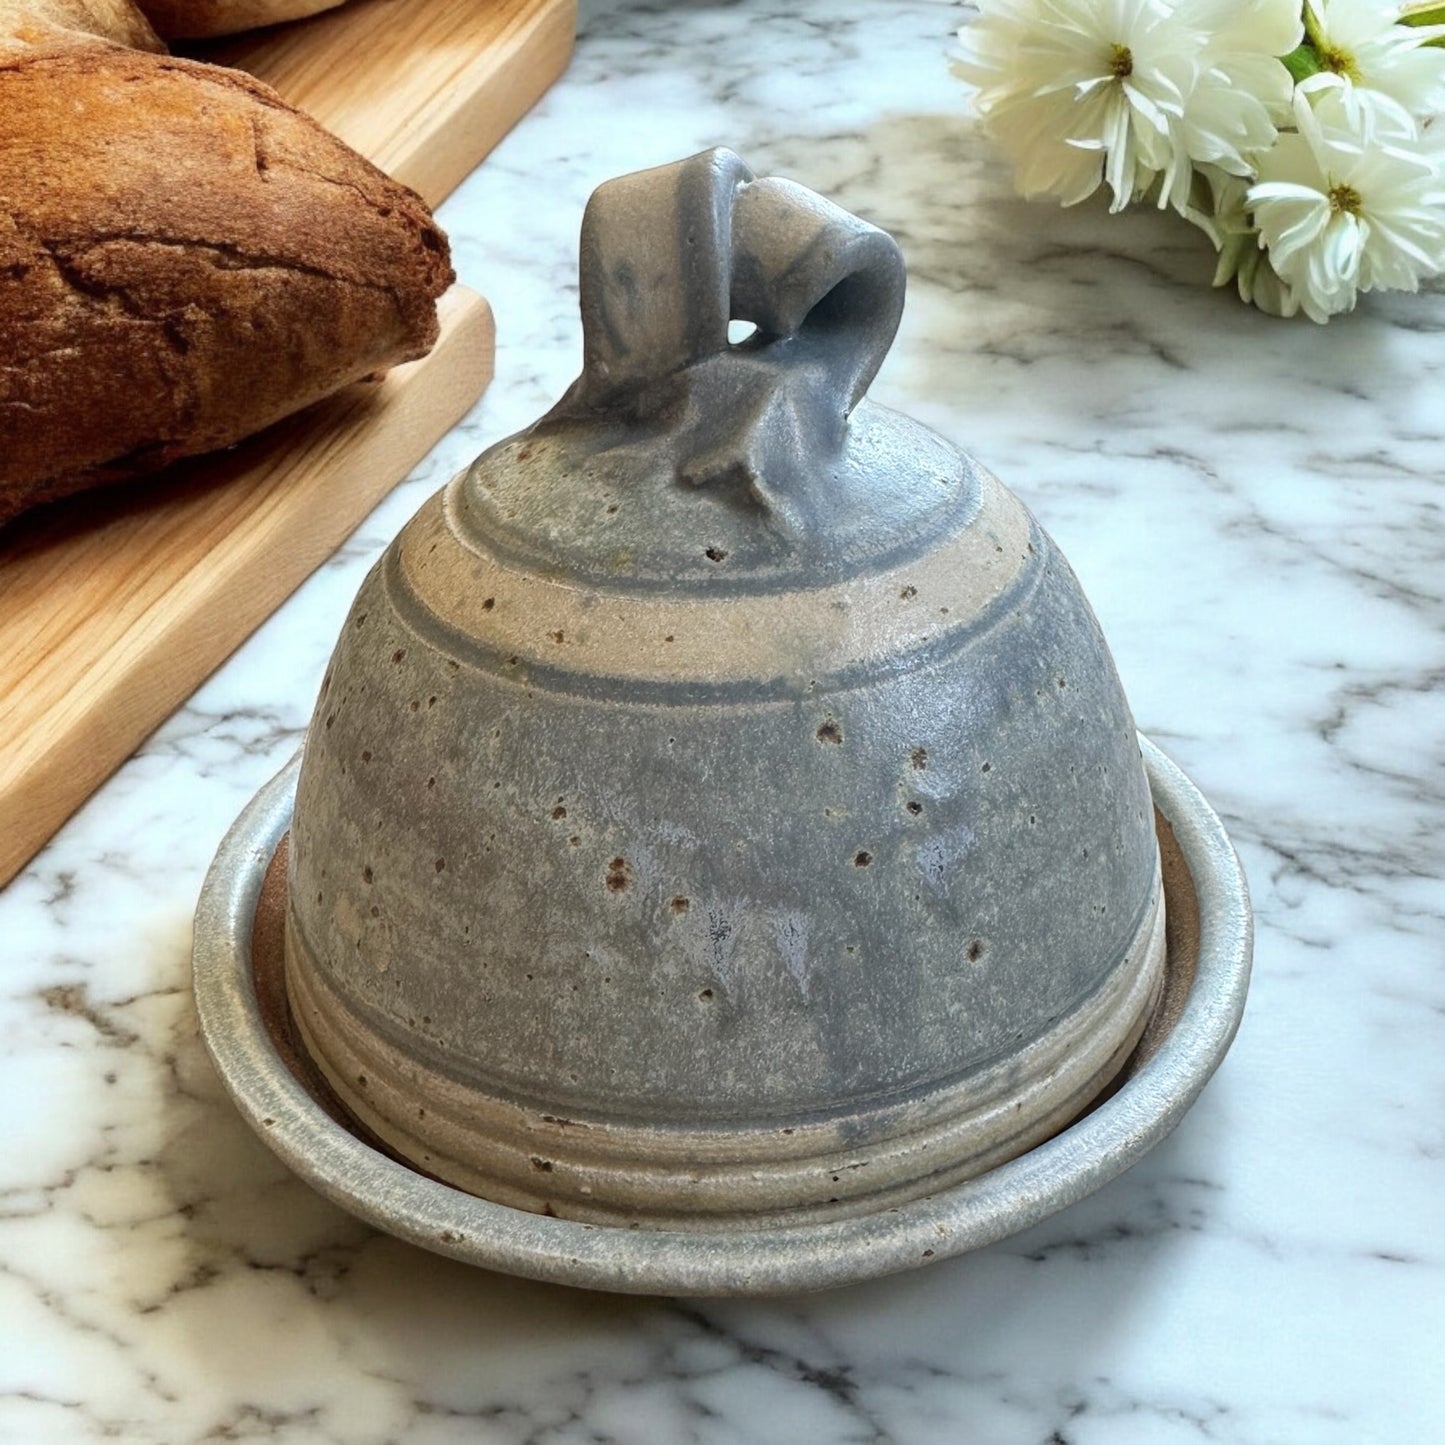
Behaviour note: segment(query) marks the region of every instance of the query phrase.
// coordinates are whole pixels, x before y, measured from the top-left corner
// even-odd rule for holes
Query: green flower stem
[[[1323,58],[1324,43],[1314,6],[1306,1],[1302,8],[1304,35],[1303,43],[1281,59],[1296,84],[1326,69]]]

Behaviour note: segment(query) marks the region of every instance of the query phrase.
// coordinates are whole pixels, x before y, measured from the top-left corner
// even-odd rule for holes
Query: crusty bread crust
[[[335,7],[344,0],[138,0],[158,33],[170,39],[195,39],[224,35],[301,18]]]
[[[64,45],[83,43],[86,36],[148,52],[162,52],[166,48],[142,12],[129,0],[0,0],[0,51],[14,44],[28,48],[54,48],[57,41]],[[53,35],[56,29],[67,33],[63,36]]]
[[[453,278],[446,241],[422,202],[249,75],[167,56],[89,45],[55,52],[0,53],[0,360],[0,522],[39,501],[154,470],[182,457],[227,446],[367,374],[425,353],[437,337],[436,300]]]

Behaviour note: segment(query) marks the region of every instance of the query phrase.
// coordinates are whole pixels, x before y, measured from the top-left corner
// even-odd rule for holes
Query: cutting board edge
[[[461,147],[434,144],[415,147],[392,166],[387,150],[382,150],[378,164],[418,192],[431,208],[439,207],[476,168],[475,152],[479,150],[484,158],[524,119],[567,69],[574,49],[578,0],[558,0],[544,14],[540,14],[506,57],[507,62],[494,65],[506,104],[500,103],[497,91],[477,91],[456,110],[451,121],[456,130],[469,129],[479,143],[469,148],[472,158]],[[546,60],[534,75],[528,66]]]
[[[0,790],[0,888],[9,883],[149,735],[209,678],[266,619],[345,541],[394,487],[474,405],[494,377],[495,327],[489,302],[462,286],[467,300],[456,326],[425,359],[412,364],[407,396],[421,390],[419,379],[432,369],[451,366],[460,382],[451,390],[433,389],[434,397],[445,398],[411,444],[365,488],[350,493],[351,506],[330,515],[316,507],[315,528],[301,537],[293,533],[288,567],[267,573],[270,587],[254,588],[254,556],[267,551],[291,520],[282,509],[265,509],[236,531],[217,571],[193,572],[146,613],[159,627],[147,646],[109,676],[89,711],[46,732],[44,718],[36,725],[44,735],[41,749]],[[330,477],[349,465],[357,454],[387,445],[405,424],[395,404],[380,409],[371,427],[328,453],[320,470]],[[193,656],[189,666],[157,668],[154,654],[163,646],[172,658]],[[324,423],[315,428],[318,441],[328,429]]]

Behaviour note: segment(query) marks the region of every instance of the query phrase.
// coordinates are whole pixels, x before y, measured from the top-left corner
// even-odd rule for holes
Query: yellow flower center
[[[1362,198],[1356,189],[1346,183],[1335,183],[1328,193],[1331,211],[1335,214],[1347,214],[1358,216],[1362,210]]]
[[[1346,50],[1334,45],[1326,43],[1319,46],[1319,60],[1325,70],[1344,77],[1355,83],[1359,83],[1363,80],[1354,56]]]
[[[1122,80],[1132,75],[1134,67],[1132,52],[1128,46],[1116,42],[1112,45],[1109,61],[1109,69],[1115,80]]]

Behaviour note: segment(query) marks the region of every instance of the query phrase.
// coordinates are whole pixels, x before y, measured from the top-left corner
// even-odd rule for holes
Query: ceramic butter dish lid
[[[1103,1119],[1176,1046],[1175,1083],[1150,1101],[1153,1135],[1136,1121],[1053,1178],[1054,1207],[1100,1182],[1165,1131],[1212,1071],[1236,1025],[1248,967],[1248,902],[1218,821],[1164,760],[1146,761],[1100,630],[1066,562],[1016,497],[936,434],[865,399],[903,309],[903,262],[892,239],[789,181],[757,178],[721,150],[603,185],[587,207],[582,242],[583,374],[547,417],[490,450],[420,510],[364,582],[333,655],[300,764],[238,823],[253,859],[242,879],[224,849],[201,905],[196,982],[207,1039],[242,1108],[317,1186],[395,1232],[481,1263],[603,1287],[737,1293],[826,1284],[953,1253],[988,1235],[969,1199],[994,1198],[993,1237],[1042,1207],[1038,1184],[1008,1210],[1009,1176]],[[954,1221],[920,1250],[907,1243],[940,1208]],[[1190,999],[1209,1016],[1185,1047]],[[284,883],[272,854],[289,827]]]

